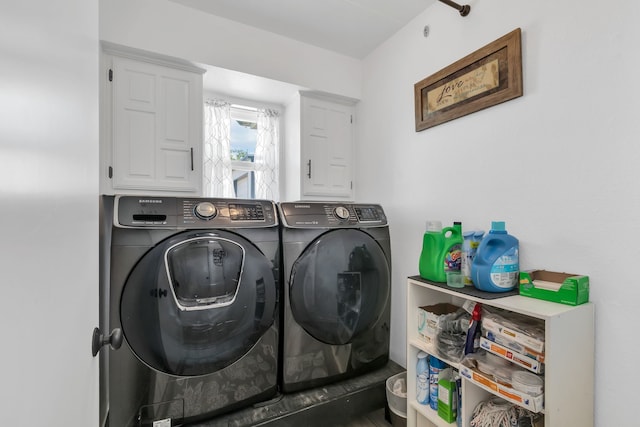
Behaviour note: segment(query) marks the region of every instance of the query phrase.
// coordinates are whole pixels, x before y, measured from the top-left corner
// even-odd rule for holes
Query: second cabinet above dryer
[[[353,181],[354,169],[353,158],[354,148],[354,113],[356,100],[313,92],[299,92],[294,103],[287,108],[288,123],[296,125],[287,126],[286,167],[287,175],[285,191],[288,199],[309,199],[354,200],[354,185]]]

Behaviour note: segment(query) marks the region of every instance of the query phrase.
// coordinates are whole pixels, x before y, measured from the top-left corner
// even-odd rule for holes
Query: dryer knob
[[[349,210],[343,206],[339,206],[334,209],[334,214],[337,218],[341,220],[345,220],[349,218]]]
[[[217,210],[213,203],[209,202],[202,202],[197,204],[194,211],[196,216],[201,219],[208,220],[213,219],[217,214]]]

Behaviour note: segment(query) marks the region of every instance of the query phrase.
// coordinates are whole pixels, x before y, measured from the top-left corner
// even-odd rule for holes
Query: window
[[[224,100],[214,99],[205,102],[205,130],[203,161],[203,195],[210,197],[256,198],[278,201],[279,197],[278,185],[279,179],[279,135],[280,123],[278,110],[260,109],[231,104]]]
[[[257,110],[247,107],[232,105],[230,111],[231,120],[230,139],[230,149],[233,185],[236,197],[241,198],[255,198],[255,152],[257,141]]]

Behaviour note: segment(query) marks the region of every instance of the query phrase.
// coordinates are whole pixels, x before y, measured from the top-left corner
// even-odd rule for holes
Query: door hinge
[[[110,165],[108,168],[108,177],[111,179],[113,176],[113,169]]]
[[[108,71],[108,79],[111,83],[113,80],[113,71],[114,70],[110,69]]]

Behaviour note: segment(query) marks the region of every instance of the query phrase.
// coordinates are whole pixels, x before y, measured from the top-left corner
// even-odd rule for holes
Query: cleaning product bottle
[[[456,412],[457,412],[456,417],[457,427],[462,427],[462,384],[461,377],[457,374],[456,376],[455,374],[456,390],[457,403]]]
[[[472,285],[471,274],[471,264],[477,248],[473,248],[473,239],[475,231],[467,231],[463,233],[463,244],[462,251],[461,270],[463,277],[463,283],[466,287]]]
[[[438,389],[439,373],[449,365],[432,355],[429,358],[429,387],[430,393],[429,400],[429,404],[432,409],[437,411],[438,407]]]
[[[438,256],[441,252],[444,245],[442,230],[442,223],[439,221],[427,221],[426,226],[426,231],[423,236],[423,243],[422,250],[419,261],[419,273],[421,277],[428,280],[439,281],[444,274],[438,274],[441,267],[438,263]]]
[[[493,221],[489,232],[482,240],[477,250],[476,255],[472,263],[472,280],[475,287],[483,291],[492,292],[505,292],[511,290],[517,285],[519,276],[519,244],[518,239],[506,232],[504,221]]]
[[[473,286],[473,282],[471,276],[471,266],[477,252],[477,249],[481,241],[484,234],[484,230],[480,230],[476,231],[468,231],[463,233],[463,239],[462,260],[461,269],[463,277],[463,284],[466,286]]]
[[[452,368],[448,367],[439,373],[438,387],[438,394],[437,415],[448,423],[455,421],[457,414],[457,400],[455,397],[456,392],[455,389],[455,380]]]
[[[459,272],[461,271],[463,238],[462,233],[462,222],[454,222],[453,227],[443,230],[445,234],[444,262],[443,266],[445,274],[445,281],[446,279],[446,273],[452,271]]]
[[[429,396],[430,392],[429,385],[429,373],[428,354],[424,352],[420,351],[417,355],[416,374],[416,399],[420,404],[427,405],[429,404],[430,397]]]
[[[479,347],[479,344],[481,332],[480,326],[482,303],[476,303],[472,312],[472,315],[467,332],[466,337],[464,352],[465,355],[470,353],[474,353]]]
[[[422,278],[436,282],[446,282],[446,271],[460,271],[462,238],[462,227],[460,222],[456,222],[453,227],[447,227],[443,229],[441,221],[427,221],[427,228],[423,238],[423,245],[419,263],[419,273]]]

